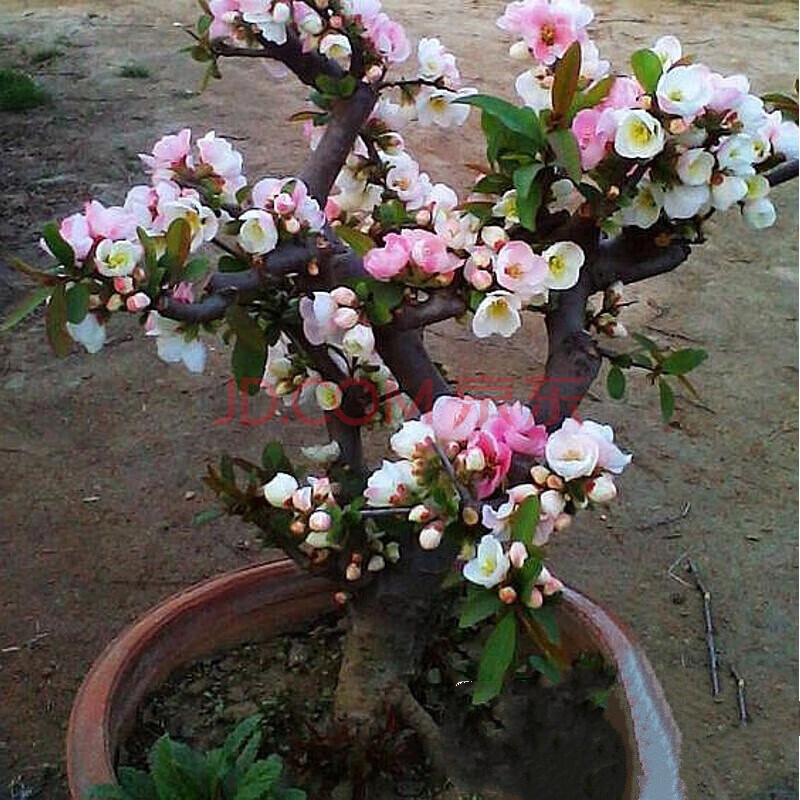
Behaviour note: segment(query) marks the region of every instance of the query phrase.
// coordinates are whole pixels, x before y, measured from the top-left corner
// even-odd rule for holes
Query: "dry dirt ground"
[[[614,424],[620,440],[636,453],[618,504],[605,517],[590,516],[561,537],[551,553],[557,573],[613,607],[637,632],[665,688],[684,738],[683,770],[689,797],[742,800],[780,781],[796,785],[797,761],[797,189],[792,185],[776,191],[780,222],[768,232],[751,234],[733,214],[715,223],[712,239],[677,273],[636,288],[627,324],[668,344],[704,346],[712,355],[696,376],[705,409],[679,397],[676,423],[661,425],[653,390],[635,380],[626,405],[609,402],[600,387],[581,413]],[[277,423],[261,428],[212,425],[226,410],[226,355],[217,351],[202,378],[163,365],[132,325],[119,324],[102,357],[75,354],[59,362],[48,351],[40,318],[0,340],[0,794],[18,776],[42,798],[63,798],[62,744],[71,701],[86,669],[112,636],[149,606],[188,583],[260,557],[246,528],[225,519],[196,530],[191,518],[211,501],[199,481],[205,460],[223,450],[253,456],[270,436],[291,444],[323,434]],[[79,3],[1,1],[0,6],[0,63],[29,69],[53,96],[51,105],[20,115],[0,115],[0,243],[3,250],[35,258],[38,228],[91,195],[119,202],[130,184],[143,180],[135,156],[161,134],[186,125],[241,137],[251,176],[293,173],[305,154],[305,144],[285,120],[303,104],[292,83],[276,83],[259,64],[226,64],[224,82],[199,95],[200,68],[177,51],[186,41],[170,23],[195,19],[189,0]],[[660,32],[678,33],[690,51],[724,71],[747,71],[758,91],[792,86],[797,62],[796,5],[786,2],[601,2],[595,8],[606,21],[598,38],[617,63]],[[459,56],[467,82],[508,95],[516,68],[492,28],[502,2],[393,0],[416,35],[439,31]],[[535,324],[509,342],[476,343],[454,323],[430,332],[433,349],[462,380],[478,372],[512,379],[521,398],[541,369],[542,334]],[[712,702],[707,684],[698,594],[668,577],[668,568],[686,550],[697,560],[713,592],[721,657],[747,676],[753,725],[738,728],[733,686],[725,672],[720,702]],[[469,172],[460,165],[482,158],[475,119],[465,135],[428,131],[417,152],[433,176],[465,187]],[[137,79],[119,76],[122,64],[145,64],[149,76]],[[3,303],[13,296],[12,279],[0,272]],[[36,65],[45,49],[53,57]]]

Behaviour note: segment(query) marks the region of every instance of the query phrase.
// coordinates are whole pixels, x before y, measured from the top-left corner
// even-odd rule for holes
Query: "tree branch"
[[[458,292],[458,288],[449,287],[444,289],[434,290],[427,301],[413,305],[403,304],[395,314],[394,328],[399,331],[417,329],[448,319],[459,316],[467,311],[467,304],[462,295]]]
[[[800,170],[800,162],[796,159],[780,164],[769,170],[763,173],[772,187],[783,183],[798,177]]]

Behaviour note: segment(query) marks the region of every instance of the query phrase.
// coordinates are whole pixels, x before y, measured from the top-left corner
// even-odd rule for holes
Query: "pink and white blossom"
[[[503,550],[502,543],[490,534],[482,536],[478,545],[476,557],[463,566],[463,575],[470,582],[489,588],[496,586],[505,579],[511,563]]]

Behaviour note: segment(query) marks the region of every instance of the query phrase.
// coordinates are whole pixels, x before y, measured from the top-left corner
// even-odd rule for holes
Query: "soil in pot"
[[[120,754],[120,764],[146,768],[146,755],[153,742],[165,732],[201,750],[217,747],[237,722],[258,711],[264,715],[262,754],[280,753],[291,773],[292,784],[305,789],[310,800],[348,800],[352,797],[386,800],[405,798],[424,800],[564,800],[615,800],[622,796],[625,780],[625,757],[621,739],[603,718],[602,707],[613,679],[596,659],[583,659],[555,685],[533,668],[517,676],[491,708],[471,706],[468,684],[459,681],[479,643],[465,639],[454,644],[451,628],[449,636],[431,642],[420,677],[411,685],[415,696],[443,729],[448,755],[460,783],[481,789],[479,794],[464,795],[432,782],[422,747],[415,732],[402,726],[392,714],[386,715],[385,732],[366,759],[373,773],[363,782],[353,774],[348,741],[332,720],[333,697],[341,658],[343,620],[332,615],[294,632],[263,643],[247,645],[196,662],[178,671],[140,706],[136,723]]]

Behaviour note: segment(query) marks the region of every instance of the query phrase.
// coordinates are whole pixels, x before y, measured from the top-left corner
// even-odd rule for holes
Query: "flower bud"
[[[530,596],[528,600],[528,604],[531,608],[536,609],[540,608],[543,604],[543,597],[542,593],[539,588],[534,586],[531,591]]]
[[[312,491],[310,486],[306,486],[296,490],[292,495],[292,506],[298,511],[302,513],[308,513],[312,507]]]
[[[352,308],[358,306],[358,298],[355,292],[349,288],[344,286],[339,286],[332,290],[330,294],[338,305]]]
[[[554,490],[559,491],[563,488],[564,484],[563,479],[559,476],[554,474],[550,474],[545,481],[545,485],[550,489]]]
[[[356,581],[360,579],[362,574],[360,566],[354,563],[350,563],[346,569],[346,579],[349,581]]]
[[[339,591],[333,594],[333,598],[335,603],[340,606],[344,606],[347,602],[349,598],[346,592]]]
[[[293,235],[298,233],[301,229],[301,224],[297,218],[293,217],[290,217],[284,221],[285,228],[288,233]]]
[[[117,311],[122,307],[123,301],[120,295],[115,293],[109,299],[106,303],[106,307],[108,311],[113,312]]]
[[[433,550],[437,548],[441,542],[443,534],[443,530],[440,523],[434,523],[427,526],[420,531],[419,538],[419,543],[422,549],[427,550]]]
[[[509,47],[509,54],[512,59],[520,61],[525,61],[530,58],[530,51],[527,45],[524,41],[517,41]]]
[[[102,306],[102,301],[99,295],[91,294],[89,300],[89,309],[96,309]]]
[[[559,514],[554,523],[554,528],[558,533],[566,529],[571,525],[572,521],[572,515],[565,513]]]
[[[617,489],[613,481],[608,474],[603,474],[589,483],[587,491],[587,497],[592,502],[600,504],[606,504],[611,502],[617,495]]]
[[[617,320],[613,320],[605,329],[605,333],[612,338],[623,338],[627,336],[628,332],[624,325]]]
[[[289,529],[291,534],[296,537],[303,537],[306,531],[306,526],[302,519],[296,519],[290,524]]]
[[[431,511],[425,504],[420,504],[413,507],[409,513],[408,517],[409,521],[416,523],[424,523],[429,521],[433,515]]]
[[[537,485],[546,485],[547,480],[550,475],[550,471],[542,465],[535,465],[530,470],[531,477]]]
[[[289,22],[292,15],[291,8],[287,3],[279,2],[273,7],[272,14],[273,19],[276,23],[283,24]]]
[[[132,277],[128,276],[118,276],[113,279],[113,283],[115,291],[123,295],[129,294],[133,291],[134,285]]]
[[[370,559],[367,565],[367,572],[378,572],[384,569],[386,565],[384,558],[380,555],[373,555]]]
[[[370,83],[376,83],[381,80],[383,76],[383,72],[381,68],[376,65],[371,65],[367,70],[365,74],[367,79]]]
[[[358,323],[359,315],[355,309],[347,307],[340,307],[335,313],[333,319],[335,324],[342,330],[348,330],[352,328]]]
[[[502,603],[509,605],[514,603],[517,598],[517,592],[512,586],[506,586],[499,589],[498,596]]]
[[[315,396],[318,404],[323,411],[333,411],[341,405],[342,397],[342,391],[335,383],[329,382],[322,382],[315,387]]]
[[[330,515],[324,511],[316,511],[309,517],[309,526],[312,531],[319,532],[325,532],[329,531],[332,525],[332,520]]]
[[[417,213],[415,217],[415,221],[417,225],[421,226],[425,226],[429,224],[431,220],[431,216],[429,211],[425,209],[420,209]]]
[[[483,470],[486,466],[486,462],[484,454],[480,448],[475,447],[468,450],[465,456],[465,466],[468,471],[479,472]]]
[[[520,569],[524,564],[528,557],[528,553],[524,544],[520,541],[516,541],[511,544],[508,553],[509,559],[512,565],[516,569]]]
[[[335,29],[339,29],[343,26],[344,22],[342,16],[338,14],[335,14],[330,17],[329,22],[329,26]]]
[[[668,128],[670,132],[674,135],[682,135],[688,130],[689,126],[682,118],[675,118],[669,122]]]
[[[273,203],[274,209],[278,214],[285,215],[292,213],[295,209],[296,205],[292,196],[287,193],[283,192],[275,196]]]
[[[397,563],[400,558],[400,548],[398,542],[390,542],[386,544],[384,551],[385,558],[391,563]]]
[[[470,527],[477,525],[480,519],[479,515],[476,509],[471,506],[465,506],[462,512],[462,519],[465,524]]]
[[[127,298],[126,303],[126,307],[129,312],[135,313],[143,310],[149,306],[151,301],[148,295],[143,292],[139,292]]]
[[[316,549],[323,549],[328,547],[330,543],[329,544],[327,533],[323,532],[311,532],[305,539],[305,544]]]
[[[263,492],[266,500],[272,505],[276,507],[287,507],[290,499],[298,487],[298,483],[294,476],[279,471],[271,481],[264,485]]]
[[[484,270],[475,270],[471,275],[470,282],[473,286],[473,287],[479,291],[484,291],[491,286],[493,279],[491,273]]]

